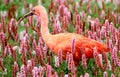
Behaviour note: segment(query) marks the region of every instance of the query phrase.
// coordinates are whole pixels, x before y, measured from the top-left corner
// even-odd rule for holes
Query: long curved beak
[[[18,24],[25,18],[29,16],[32,16],[33,15],[33,11],[30,11],[30,12],[26,14],[18,20]]]

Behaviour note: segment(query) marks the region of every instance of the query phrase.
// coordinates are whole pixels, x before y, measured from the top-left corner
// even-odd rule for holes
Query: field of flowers
[[[120,1],[118,0],[0,0],[0,77],[120,77]],[[59,55],[57,56],[49,49],[42,39],[40,32],[40,22],[39,18],[35,16],[26,18],[19,24],[17,24],[18,19],[27,13],[34,7],[34,6],[42,4],[46,9],[48,13],[49,19],[49,29],[51,34],[55,34],[63,32],[68,32],[77,33],[106,44],[108,49],[111,51],[107,53],[105,52],[101,53],[103,54],[98,54],[96,49],[94,49],[94,54],[93,52],[94,57],[90,59],[86,59],[85,54],[82,54],[82,59],[79,63],[79,65],[75,67],[72,60],[73,60],[72,55],[73,54],[67,55],[66,60],[63,60],[61,54],[62,56],[62,51],[59,51]]]

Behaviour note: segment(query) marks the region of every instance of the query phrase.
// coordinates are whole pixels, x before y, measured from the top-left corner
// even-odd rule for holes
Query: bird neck
[[[46,10],[45,9],[41,11],[41,17],[40,15],[41,21],[41,35],[44,41],[47,42],[49,35],[50,35],[48,27],[48,16]]]

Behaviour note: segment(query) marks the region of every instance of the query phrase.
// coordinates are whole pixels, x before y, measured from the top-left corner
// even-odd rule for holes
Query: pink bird
[[[45,8],[41,5],[39,6],[35,6],[32,11],[23,16],[18,22],[18,23],[24,19],[25,18],[29,16],[35,15],[40,17],[41,19],[41,34],[42,38],[46,44],[54,54],[58,55],[58,51],[61,50],[62,50],[62,57],[65,59],[68,52],[71,53],[71,43],[73,39],[75,39],[74,48],[73,59],[76,65],[77,64],[78,64],[81,59],[81,50],[82,48],[84,52],[86,57],[88,58],[92,58],[93,56],[93,48],[96,47],[98,52],[100,53],[104,52],[108,52],[109,51],[106,46],[106,45],[95,40],[87,38],[82,35],[81,35],[74,33],[61,33],[53,35],[49,33],[48,24],[48,16]]]

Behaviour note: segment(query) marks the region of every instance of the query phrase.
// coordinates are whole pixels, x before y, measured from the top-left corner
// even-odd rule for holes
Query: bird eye
[[[35,12],[35,9],[31,10],[34,12]]]

